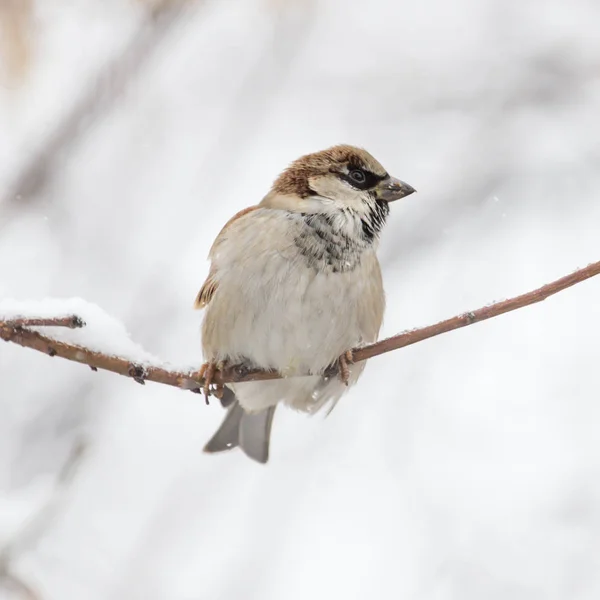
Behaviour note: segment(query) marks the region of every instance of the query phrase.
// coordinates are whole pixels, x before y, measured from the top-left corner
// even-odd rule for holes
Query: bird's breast
[[[300,254],[304,259],[308,268],[321,272],[334,274],[351,272],[359,267],[364,252],[370,248],[371,244],[362,237],[356,234],[357,226],[353,221],[337,217],[341,223],[336,223],[336,218],[330,215],[319,214],[315,215],[303,215],[303,221],[294,233],[294,242]]]
[[[262,368],[273,368],[286,373],[320,373],[345,351],[361,343],[368,343],[376,339],[382,319],[384,302],[381,276],[374,247],[334,227],[330,219],[317,217],[308,221],[301,215],[272,210],[264,211],[258,210],[238,220],[234,235],[223,240],[215,257],[215,274],[218,284],[205,313],[202,330],[205,360],[245,361]],[[268,235],[257,234],[259,224]]]
[[[217,293],[207,308],[203,328],[203,342],[206,358],[237,362],[244,361],[261,368],[273,368],[288,374],[321,372],[347,350],[361,343],[375,341],[380,326],[383,310],[383,294],[378,273],[369,273],[364,263],[372,262],[374,257],[360,263],[351,271],[318,271],[301,256],[291,264],[284,258],[273,256],[261,284],[247,271],[239,270],[221,282]]]

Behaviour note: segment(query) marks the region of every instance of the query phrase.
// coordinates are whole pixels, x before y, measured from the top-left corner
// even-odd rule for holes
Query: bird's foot
[[[342,382],[347,386],[348,386],[350,374],[350,370],[349,365],[353,363],[353,350],[348,350],[339,356],[338,360],[339,370],[339,377]]]
[[[217,372],[225,370],[225,361],[210,361],[201,365],[201,366],[197,374],[198,379],[204,379],[204,383],[202,389],[205,399],[207,405],[209,402],[209,396],[213,395],[219,399],[223,398],[224,388],[223,383],[213,384],[213,381]]]

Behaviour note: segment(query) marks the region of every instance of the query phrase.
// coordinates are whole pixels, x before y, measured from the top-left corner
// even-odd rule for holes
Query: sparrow
[[[377,341],[384,314],[385,298],[380,267],[376,254],[380,234],[389,214],[389,203],[416,192],[410,185],[389,175],[380,163],[365,150],[348,145],[340,145],[300,157],[283,171],[259,204],[241,210],[228,221],[216,238],[209,253],[210,271],[195,300],[194,308],[205,309],[202,324],[202,342],[204,361],[198,375],[205,378],[204,394],[210,393],[214,372],[231,364],[280,372],[282,379],[228,384],[217,392],[228,411],[223,422],[203,450],[211,454],[239,447],[249,457],[263,464],[268,460],[271,427],[276,406],[281,403],[311,415],[328,404],[332,409],[348,387],[356,383],[364,368],[364,362],[352,364],[352,348]],[[327,368],[338,365],[339,377],[326,376]]]

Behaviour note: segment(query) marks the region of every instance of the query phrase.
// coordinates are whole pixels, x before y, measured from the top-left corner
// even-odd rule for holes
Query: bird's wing
[[[208,276],[202,286],[196,297],[194,304],[194,308],[199,309],[206,307],[214,295],[218,287],[218,276],[217,269],[214,262],[214,257],[220,245],[227,236],[227,230],[232,223],[241,217],[259,208],[259,206],[252,206],[244,209],[235,214],[223,227],[215,239],[209,252],[209,257],[212,261]]]

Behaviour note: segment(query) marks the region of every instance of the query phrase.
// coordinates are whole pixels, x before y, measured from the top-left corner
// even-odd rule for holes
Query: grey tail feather
[[[217,431],[203,449],[208,453],[214,453],[229,450],[239,446],[247,456],[263,464],[268,461],[271,426],[275,410],[275,405],[257,413],[247,413],[236,399],[229,407],[223,422]]]

